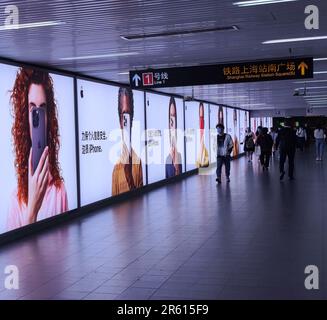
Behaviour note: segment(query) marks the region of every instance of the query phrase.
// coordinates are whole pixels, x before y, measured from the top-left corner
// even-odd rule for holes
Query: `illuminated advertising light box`
[[[147,154],[148,176],[148,184],[165,179],[171,178],[185,172],[184,131],[184,119],[183,100],[169,96],[151,93],[146,93],[146,110],[147,132]]]
[[[227,108],[227,131],[231,136],[233,140],[234,146],[232,154],[233,158],[234,157],[238,156],[240,152],[240,146],[239,127],[239,110],[230,108]]]
[[[245,111],[241,110],[239,112],[240,125],[239,130],[239,137],[240,147],[239,149],[241,154],[244,150],[244,145],[243,145],[245,138],[245,132],[248,126],[247,123],[247,116]]]
[[[188,171],[197,168],[204,168],[209,166],[209,149],[210,145],[209,124],[209,105],[201,102],[192,101],[190,102],[185,102],[185,116],[186,128],[185,132],[186,146],[186,170]]]
[[[4,233],[77,208],[77,185],[76,162],[74,96],[74,82],[73,78],[46,72],[41,70],[28,67],[18,67],[0,64],[0,132],[1,136],[0,145],[1,154],[0,161],[0,187],[1,191],[0,202],[0,233]]]
[[[133,91],[129,88],[113,86],[85,80],[77,79],[79,136],[80,176],[81,202],[82,206],[142,187],[146,182],[145,158],[144,105],[144,93],[140,91]]]
[[[217,124],[222,124],[226,127],[226,108],[222,106],[212,105],[209,106],[210,110],[210,162],[214,164],[217,160],[217,130],[216,128]]]

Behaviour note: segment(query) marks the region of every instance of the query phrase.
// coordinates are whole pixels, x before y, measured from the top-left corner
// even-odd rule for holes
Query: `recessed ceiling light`
[[[306,99],[308,98],[319,97],[327,97],[327,95],[308,95],[303,97]]]
[[[233,26],[229,26],[210,28],[202,28],[190,30],[189,29],[185,30],[174,31],[170,31],[158,33],[138,34],[124,35],[119,36],[124,40],[141,40],[145,39],[154,38],[173,36],[187,35],[211,32],[234,31],[238,31],[239,27],[235,25],[231,25]]]
[[[119,72],[118,75],[129,75],[129,72]]]
[[[310,37],[294,38],[282,39],[270,40],[262,42],[262,44],[278,44],[282,43],[297,42],[307,41],[322,40],[326,40],[327,38],[327,36],[317,36],[315,37]]]
[[[51,26],[55,26],[67,24],[65,22],[57,21],[45,21],[43,22],[39,22],[20,24],[12,24],[0,26],[0,31],[13,30],[23,29],[30,28],[46,27]]]
[[[327,82],[327,80],[313,80],[309,81],[297,81],[293,83],[295,84],[303,84],[318,83]]]
[[[317,71],[315,72],[313,73],[315,74],[327,74],[327,71]]]
[[[99,55],[90,55],[84,56],[68,57],[60,58],[60,60],[78,60],[93,59],[108,58],[119,57],[132,56],[140,54],[136,52],[126,52],[124,53],[115,53]]]
[[[303,90],[308,89],[306,90],[311,89],[326,89],[327,87],[327,86],[323,86],[319,87],[309,87],[303,88],[305,87],[299,88],[295,89],[297,90]]]
[[[235,2],[232,4],[240,7],[255,6],[261,5],[276,4],[280,3],[293,2],[298,1],[299,0],[250,0],[248,1],[243,1]]]

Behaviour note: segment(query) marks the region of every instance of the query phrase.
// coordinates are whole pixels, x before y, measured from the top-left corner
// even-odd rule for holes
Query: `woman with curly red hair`
[[[58,155],[60,145],[59,138],[59,130],[57,116],[57,107],[54,96],[53,81],[48,73],[40,70],[29,68],[20,68],[17,74],[14,86],[11,95],[11,102],[13,106],[13,112],[14,120],[12,130],[15,158],[15,164],[17,180],[17,188],[12,195],[7,224],[8,230],[15,229],[58,214],[63,212],[68,211],[68,206],[67,195],[63,180],[60,174]],[[43,108],[45,115],[46,146],[38,163],[36,168],[33,168],[32,161],[32,110]]]

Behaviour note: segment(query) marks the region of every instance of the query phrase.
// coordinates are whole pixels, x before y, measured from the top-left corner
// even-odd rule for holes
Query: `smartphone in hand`
[[[45,109],[41,107],[33,107],[32,112],[32,131],[31,129],[32,135],[32,168],[34,173],[37,167],[44,150],[47,145],[46,122],[46,118]]]

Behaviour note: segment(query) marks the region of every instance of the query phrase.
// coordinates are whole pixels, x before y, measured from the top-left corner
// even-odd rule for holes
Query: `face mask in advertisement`
[[[126,113],[123,113],[123,133],[122,138],[123,136],[123,141],[125,144],[130,155],[131,153],[131,123],[130,114]]]

